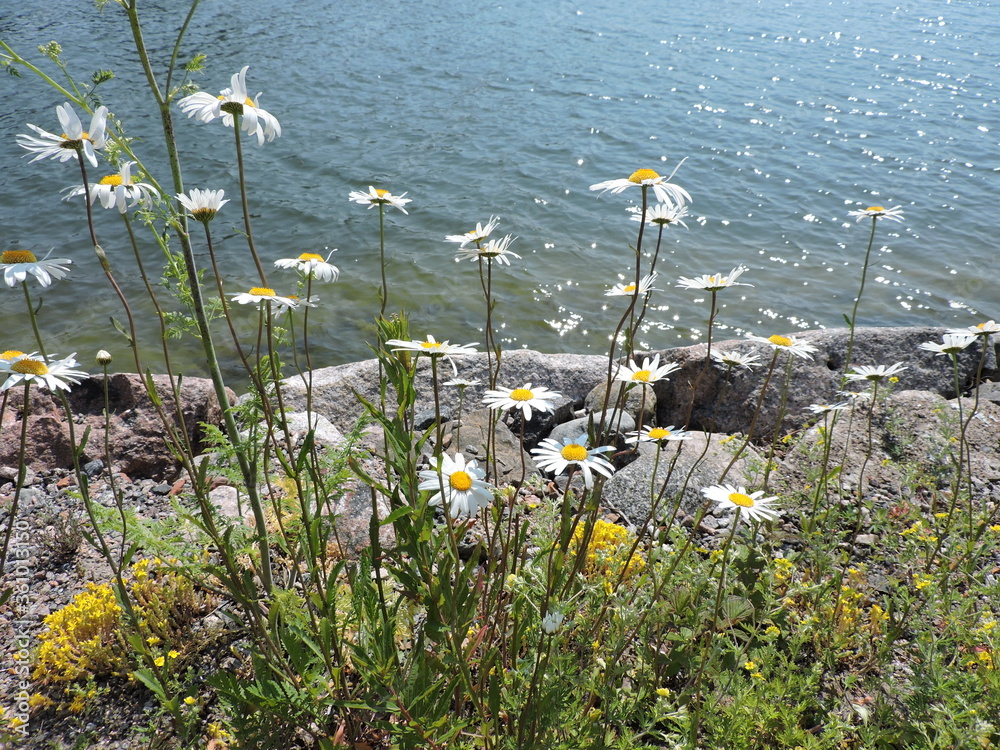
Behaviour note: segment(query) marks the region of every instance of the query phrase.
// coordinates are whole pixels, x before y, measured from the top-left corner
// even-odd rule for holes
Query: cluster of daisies
[[[179,106],[186,115],[206,124],[220,118],[225,127],[237,127],[262,145],[282,135],[278,119],[259,105],[260,94],[250,98],[246,83],[247,65],[231,78],[230,86],[215,96],[200,91],[180,100]],[[35,156],[31,159],[85,160],[97,167],[96,152],[108,142],[106,107],[96,108],[87,130],[69,103],[57,107],[60,136],[29,124],[35,135],[18,135],[18,143]],[[493,500],[493,491],[476,462],[460,454],[439,456],[437,469],[420,472],[420,490],[436,491],[430,502],[447,505],[452,516],[472,515]],[[652,169],[639,169],[628,177],[594,184],[590,189],[617,194],[634,187],[642,188],[643,206],[628,208],[632,220],[663,228],[676,224],[686,227],[690,193]],[[124,215],[131,207],[150,207],[160,195],[155,185],[133,177],[137,162],[121,162],[118,172],[101,178],[97,183],[68,187],[66,199],[81,196]],[[556,473],[579,469],[589,490],[596,474],[610,478],[615,468],[605,456],[613,446],[587,447],[587,435],[562,440],[546,439],[532,451],[540,468]],[[0,372],[9,375],[1,389],[35,381],[53,390],[67,389],[86,374],[76,368],[74,355],[59,360],[10,350],[0,355]],[[463,234],[445,236],[445,241],[458,243],[457,259],[510,265],[510,258],[521,258],[511,250],[515,236],[492,237],[500,218],[494,216]],[[6,285],[26,284],[30,276],[44,287],[66,276],[72,261],[66,258],[37,258],[28,250],[4,251],[0,263]],[[483,400],[488,409],[519,410],[527,421],[534,411],[551,411],[558,394],[528,382],[520,387],[488,390]],[[739,512],[745,520],[774,520],[778,512],[768,507],[775,498],[727,484],[704,489],[705,496]],[[659,355],[619,366],[614,379],[628,387],[649,387],[679,368],[673,364],[660,364]],[[273,262],[277,268],[297,271],[306,281],[336,282],[340,270],[320,254],[307,253]],[[207,225],[229,201],[222,190],[194,190],[174,196],[192,218]],[[728,272],[679,278],[675,287],[717,293],[734,286],[751,286],[739,280],[748,269],[741,265]],[[262,285],[231,296],[232,302],[287,309],[314,305],[311,297],[282,296]],[[949,331],[941,344],[927,342],[921,348],[952,357],[979,337],[1000,331],[992,320],[977,327]],[[449,357],[475,353],[474,345],[458,346],[429,336],[423,341],[388,340],[394,350]],[[370,185],[367,192],[351,191],[348,199],[369,208],[395,208],[405,213],[410,199]],[[817,348],[794,336],[748,337],[794,357],[810,359]],[[627,435],[628,443],[686,440],[688,432],[670,427],[644,427]],[[906,368],[900,363],[890,366],[858,366],[846,376],[849,381],[881,382]],[[751,369],[760,362],[756,353],[714,351],[711,359],[729,369]],[[655,271],[632,283],[614,285],[605,295],[640,297],[654,291]],[[901,208],[875,206],[849,214],[861,219],[901,221]],[[810,407],[818,414],[846,407],[845,403]],[[456,377],[449,383],[464,388],[475,383]],[[647,206],[646,197],[650,189],[658,202]]]
[[[486,473],[474,459],[468,459],[459,451],[452,456],[445,454],[436,457],[437,467],[419,472],[419,489],[432,492],[429,504],[443,506],[452,518],[473,516],[494,501],[494,487],[485,479]],[[609,479],[616,469],[606,455],[616,449],[610,445],[591,447],[586,433],[560,439],[546,438],[531,452],[539,469],[557,475],[579,471],[588,490],[594,488],[595,474]],[[561,394],[528,382],[517,387],[501,387],[484,391],[483,402],[487,408],[498,411],[518,410],[525,421],[531,420],[536,412],[552,413]],[[778,517],[778,512],[768,506],[776,497],[763,497],[763,492],[750,493],[743,487],[720,485],[703,489],[705,496],[725,507],[735,509],[746,522],[772,520]],[[641,365],[634,361],[618,369],[614,379],[628,387],[649,387],[679,368],[673,363],[659,365],[659,355],[642,360]],[[422,340],[390,340],[385,343],[392,351],[446,358],[476,353],[475,344],[457,345],[428,336]],[[671,427],[645,427],[625,434],[627,443],[651,442],[663,447],[667,442],[689,440],[690,433]],[[448,383],[463,388],[479,382],[456,378]]]

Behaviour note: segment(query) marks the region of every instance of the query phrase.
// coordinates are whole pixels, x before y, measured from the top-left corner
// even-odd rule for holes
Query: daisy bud
[[[103,367],[108,365],[112,363],[113,357],[111,353],[105,350],[101,349],[97,353],[95,358],[98,365]]]

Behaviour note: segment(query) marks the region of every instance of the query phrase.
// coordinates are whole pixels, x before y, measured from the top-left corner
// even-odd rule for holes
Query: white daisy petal
[[[501,411],[520,407],[525,420],[530,420],[532,416],[532,410],[554,412],[553,399],[561,398],[561,394],[551,391],[544,387],[532,387],[532,383],[528,382],[521,387],[512,389],[501,387],[495,390],[487,390],[484,395],[483,402],[488,408]]]
[[[64,278],[69,272],[68,265],[72,264],[72,260],[65,258],[49,258],[51,251],[43,259],[38,260],[32,252],[25,250],[8,250],[0,254],[0,268],[3,272],[4,281],[10,288],[25,281],[29,275],[33,276],[42,287],[50,286],[54,279]]]
[[[206,123],[221,117],[224,126],[233,127],[236,115],[241,117],[241,129],[251,136],[255,136],[259,146],[264,144],[265,139],[270,142],[281,135],[281,126],[276,118],[258,105],[259,94],[251,100],[246,89],[246,74],[249,66],[244,66],[240,71],[232,76],[230,88],[223,89],[217,98],[202,91],[180,99],[179,105],[185,114]]]
[[[753,520],[760,521],[769,521],[777,519],[780,515],[779,511],[768,506],[778,497],[774,496],[764,498],[764,491],[750,493],[742,486],[737,487],[732,485],[713,485],[702,490],[702,494],[725,508],[739,511],[739,518],[748,523]]]
[[[614,450],[613,445],[590,449],[586,448],[587,435],[583,434],[576,438],[567,438],[560,442],[550,438],[543,440],[538,447],[531,451],[535,458],[536,465],[544,471],[550,471],[557,475],[562,473],[571,465],[579,467],[584,477],[586,489],[592,489],[594,481],[593,471],[607,477],[611,477],[615,470],[612,464],[599,454]]]
[[[484,480],[485,472],[479,468],[475,460],[466,460],[462,452],[456,452],[453,458],[444,453],[440,457],[440,470],[428,470],[420,471],[418,476],[422,480],[418,486],[419,490],[436,492],[428,501],[431,505],[442,505],[442,490],[447,503],[447,511],[450,517],[473,516],[478,512],[479,508],[488,506],[494,501],[493,487]]]

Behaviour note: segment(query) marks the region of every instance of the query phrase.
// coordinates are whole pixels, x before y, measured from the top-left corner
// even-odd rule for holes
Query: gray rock
[[[626,393],[622,390],[625,384],[616,381],[612,383],[610,402],[606,398],[607,389],[606,379],[594,387],[588,394],[585,400],[584,405],[587,411],[592,413],[601,411],[618,405],[623,396],[625,400],[624,407],[626,412],[637,420],[641,410],[643,414],[642,420],[643,424],[650,424],[656,413],[657,396],[655,392],[651,386],[644,386],[634,387]]]
[[[578,418],[559,425],[552,431],[549,437],[558,441],[568,438],[573,440],[583,434],[587,434],[589,430],[590,420],[593,419],[595,432],[601,421],[601,413]],[[635,422],[630,414],[618,411],[609,413],[605,421],[604,431],[606,435],[618,435],[620,439],[625,433],[635,430]]]
[[[639,458],[618,471],[605,483],[602,502],[626,516],[632,524],[643,524],[651,510],[653,497],[659,496],[655,518],[670,517],[679,496],[681,513],[693,515],[706,500],[701,493],[702,488],[719,483],[748,486],[756,485],[763,470],[764,460],[752,446],[747,447],[722,481],[721,476],[744,441],[738,438],[722,442],[726,438],[717,434],[693,433],[689,440],[668,442],[657,458],[657,445],[650,443],[639,443]],[[656,477],[653,481],[654,465],[656,469]]]
[[[869,448],[867,429],[869,414],[867,403],[854,406],[853,422],[849,412],[842,412],[830,430],[831,449],[827,469],[828,473],[843,465],[843,469],[837,480],[849,494],[856,491],[861,470],[864,465],[864,494],[869,500],[882,502],[903,501],[919,506],[924,498],[908,494],[923,487],[949,488],[953,477],[958,453],[957,439],[963,421],[967,422],[966,437],[968,450],[963,457],[967,466],[971,464],[973,494],[980,500],[988,500],[994,488],[1000,484],[1000,405],[981,399],[972,418],[973,398],[961,399],[962,417],[960,421],[957,399],[948,400],[933,392],[908,390],[893,393],[884,401],[880,400],[872,417],[872,440]],[[805,432],[802,440],[782,461],[776,477],[790,487],[799,486],[822,470],[823,437],[816,425]],[[831,496],[835,496],[836,484],[831,484]]]
[[[654,385],[658,400],[657,419],[659,424],[671,424],[726,433],[746,432],[753,419],[773,352],[770,346],[747,340],[730,340],[713,344],[713,350],[751,352],[759,354],[762,365],[752,372],[737,370],[727,374],[727,368],[715,362],[706,363],[706,344],[667,350],[660,355],[662,360],[678,364],[682,368]],[[782,382],[790,358],[791,368],[782,424],[784,430],[798,429],[813,417],[807,407],[814,403],[827,403],[838,400],[849,335],[848,329],[826,329],[793,334],[819,349],[809,361],[780,352],[753,431],[754,438],[768,438],[774,433],[781,412]],[[946,328],[857,328],[852,356],[852,365],[907,364],[907,369],[899,374],[900,387],[930,391],[946,397],[954,397],[954,380],[950,360],[919,349],[921,343],[940,340]],[[964,389],[973,382],[981,359],[981,343],[976,343],[959,355],[959,379]],[[990,351],[986,360],[995,362],[995,351]]]
[[[99,459],[95,459],[86,463],[82,468],[89,478],[93,478],[99,475],[104,470],[104,462]]]
[[[209,496],[209,500],[218,510],[221,515],[231,518],[242,518],[241,512],[246,513],[249,507],[245,504],[241,506],[238,489],[228,485],[221,485],[210,491]]]
[[[314,441],[317,446],[324,447],[336,447],[342,444],[345,436],[325,417],[321,414],[313,413],[311,417],[307,412],[287,412],[286,417],[286,424],[296,444],[301,444],[311,425],[314,432]]]
[[[574,400],[567,396],[561,396],[552,400],[553,412],[533,410],[531,418],[525,422],[523,418],[523,412],[519,409],[510,410],[504,417],[504,421],[514,435],[520,436],[523,422],[524,426],[523,443],[524,450],[529,450],[537,446],[539,442],[550,434],[555,428],[573,417],[574,411]]]
[[[534,385],[546,387],[580,404],[590,390],[606,374],[607,358],[598,355],[544,354],[529,350],[511,350],[503,354],[498,385],[505,387],[518,387],[530,382]],[[314,370],[312,374],[314,411],[323,414],[342,431],[348,431],[364,410],[355,393],[375,404],[379,403],[378,382],[378,364],[375,359]],[[465,388],[464,407],[466,411],[477,409],[487,388],[488,374],[486,353],[454,358],[459,377],[479,380],[481,384]],[[426,357],[419,359],[416,387],[418,395],[417,410],[433,409],[433,390],[430,364]],[[306,402],[306,380],[300,376],[285,380],[283,393],[287,409],[304,410]],[[442,406],[458,413],[458,388],[440,386],[439,390]],[[445,366],[440,376],[442,382],[451,378],[449,368]]]
[[[978,388],[979,398],[982,400],[987,400],[1000,405],[1000,382],[987,382],[981,384]]]
[[[500,421],[496,427],[496,433],[494,453],[500,484],[520,482],[522,474],[527,477],[537,474],[538,470],[531,456],[519,446],[519,439]],[[485,408],[463,415],[460,438],[466,458],[475,458],[481,468],[492,470],[492,466],[486,463],[487,454],[486,447],[493,412]],[[457,431],[453,425],[451,446],[459,445]]]

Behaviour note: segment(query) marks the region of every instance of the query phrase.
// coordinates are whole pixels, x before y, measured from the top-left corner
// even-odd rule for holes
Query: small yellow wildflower
[[[779,628],[773,625],[772,625],[765,629],[765,634],[771,636],[778,636],[782,633]]]
[[[669,697],[671,694],[671,690],[667,688],[659,688],[655,691],[658,696],[663,697]]]
[[[184,703],[189,706],[190,706],[194,705],[197,701],[198,700],[194,697],[192,696],[188,696],[184,698]]]
[[[917,574],[914,578],[914,585],[917,590],[922,590],[931,585],[933,579],[930,575],[924,574]]]
[[[168,653],[169,658],[174,659],[176,659],[180,654],[178,651],[174,650],[170,650]]]
[[[163,667],[165,664],[165,657],[161,656],[155,658],[154,661],[155,666],[159,667]]]

